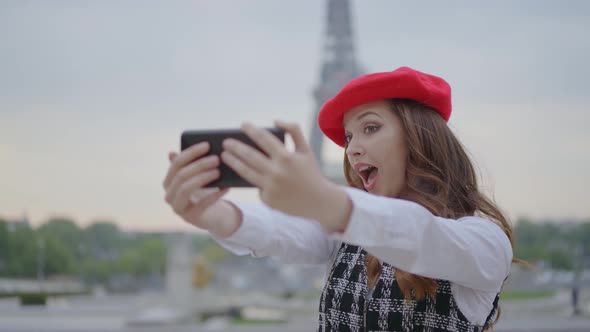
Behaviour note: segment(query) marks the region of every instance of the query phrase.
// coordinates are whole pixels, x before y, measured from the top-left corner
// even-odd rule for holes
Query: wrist
[[[240,227],[242,223],[243,219],[243,215],[241,211],[237,206],[230,202],[224,200],[220,200],[215,207],[218,210],[216,214],[218,218],[213,219],[209,226],[208,231],[214,235],[219,238],[225,238],[230,236],[236,232]]]
[[[349,222],[352,211],[352,202],[346,191],[339,186],[329,181],[326,181],[327,183],[324,187],[317,202],[321,202],[315,211],[315,216],[312,218],[318,221],[330,232],[344,232]]]

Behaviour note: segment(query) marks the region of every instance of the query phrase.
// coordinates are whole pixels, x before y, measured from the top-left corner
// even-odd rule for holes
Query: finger
[[[169,152],[168,158],[169,156],[169,161],[173,162],[172,161],[179,155],[177,153],[173,152]]]
[[[192,161],[202,156],[208,152],[210,147],[208,142],[201,142],[190,147],[182,151],[178,156],[174,158],[168,170],[167,174],[163,183],[164,188],[168,187],[173,178],[178,171],[180,169],[187,164]]]
[[[299,125],[295,123],[289,123],[278,120],[276,120],[275,123],[276,126],[286,131],[292,138],[294,142],[295,146],[295,150],[298,152],[306,153],[312,150],[311,149],[303,134]]]
[[[222,161],[237,173],[241,177],[252,184],[257,187],[261,187],[263,183],[263,175],[247,165],[236,156],[228,151],[223,151],[221,155]]]
[[[206,187],[197,190],[191,194],[190,201],[193,203],[198,203],[199,201],[212,194],[220,191],[220,187],[208,188],[210,187]]]
[[[179,171],[174,177],[167,188],[167,192],[166,201],[170,202],[174,200],[174,196],[177,192],[177,188],[190,179],[200,174],[210,170],[215,169],[219,166],[220,162],[219,157],[215,155],[211,155],[200,159],[186,166]]]
[[[207,172],[198,175],[192,178],[188,181],[182,184],[178,189],[171,204],[172,207],[175,212],[180,215],[184,213],[186,209],[191,203],[190,199],[193,192],[201,188],[207,184],[217,179],[220,175],[220,171],[218,169],[214,169]]]
[[[260,128],[254,126],[248,123],[244,123],[241,128],[248,137],[255,143],[267,154],[272,158],[281,157],[288,152],[285,147],[279,139],[272,134],[267,130]]]
[[[234,139],[229,138],[224,140],[223,145],[224,151],[228,151],[237,157],[249,167],[253,169],[258,173],[267,174],[271,167],[271,161],[268,156],[264,155],[263,153],[247,144]]]
[[[230,188],[223,188],[225,189],[218,190],[214,192],[209,193],[207,196],[205,196],[197,202],[192,205],[194,206],[189,207],[187,213],[192,213],[195,208],[198,210],[204,210],[228,192]]]

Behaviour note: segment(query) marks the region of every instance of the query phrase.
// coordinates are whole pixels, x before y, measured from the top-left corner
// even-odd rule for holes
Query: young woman
[[[275,256],[286,262],[326,263],[330,271],[320,299],[319,312],[319,331],[481,331],[489,328],[499,316],[498,298],[513,261],[511,228],[501,211],[479,191],[475,172],[467,153],[447,125],[451,112],[450,86],[441,78],[404,67],[392,71],[362,76],[351,81],[321,109],[318,122],[325,135],[344,149],[344,173],[349,187],[338,186],[323,176],[298,126],[277,121],[276,125],[286,130],[295,143],[295,151],[288,151],[273,135],[249,124],[243,124],[242,130],[265,151],[266,155],[238,141],[226,139],[221,157],[207,155],[208,143],[197,144],[179,154],[169,153],[171,164],[164,182],[166,200],[177,214],[189,223],[206,230],[223,246],[238,255]],[[220,199],[227,191],[206,192],[202,187],[217,178],[220,161],[226,164],[259,189],[263,204],[244,204]]]

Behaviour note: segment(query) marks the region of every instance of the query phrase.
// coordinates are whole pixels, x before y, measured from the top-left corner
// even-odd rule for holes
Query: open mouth
[[[375,186],[378,173],[378,168],[374,166],[367,164],[363,164],[355,167],[358,175],[362,178],[365,189],[368,191],[372,190]]]

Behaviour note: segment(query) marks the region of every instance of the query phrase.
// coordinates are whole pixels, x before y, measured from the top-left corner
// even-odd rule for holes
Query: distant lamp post
[[[572,286],[572,292],[571,296],[572,300],[573,314],[574,316],[578,316],[581,314],[581,310],[579,304],[580,283],[580,279],[583,268],[582,247],[581,243],[576,243],[574,250],[574,267],[573,265],[574,271],[574,276]]]
[[[37,279],[41,293],[42,292],[44,291],[44,286],[43,284],[44,280],[45,248],[45,242],[43,238],[38,236],[37,241]]]

